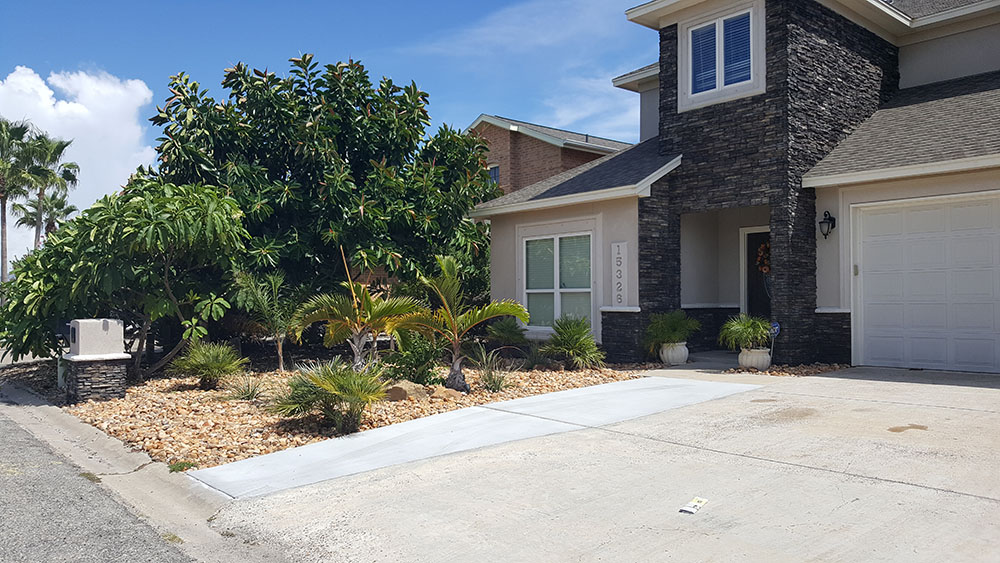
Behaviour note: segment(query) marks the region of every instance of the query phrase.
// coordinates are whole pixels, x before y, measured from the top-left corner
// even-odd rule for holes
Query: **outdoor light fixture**
[[[836,228],[836,218],[831,215],[829,211],[825,211],[824,214],[823,219],[819,221],[819,225],[820,231],[825,240],[831,232]]]

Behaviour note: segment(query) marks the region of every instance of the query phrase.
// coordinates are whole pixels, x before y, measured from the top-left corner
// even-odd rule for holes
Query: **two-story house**
[[[617,86],[641,92],[642,130],[657,129],[639,144],[481,205],[473,214],[492,222],[492,295],[524,301],[531,315],[530,333],[542,338],[561,315],[586,315],[612,360],[636,359],[649,314],[681,308],[704,323],[695,347],[712,347],[722,321],[741,311],[767,316],[782,326],[775,348],[776,362],[836,361],[868,365],[1000,372],[1000,1],[981,0],[655,0],[626,11],[629,20],[659,31],[659,62],[614,80]]]
[[[478,136],[488,145],[487,165],[491,178],[497,183],[505,194],[515,191],[604,156],[631,147],[629,143],[493,115],[481,114],[464,132]]]

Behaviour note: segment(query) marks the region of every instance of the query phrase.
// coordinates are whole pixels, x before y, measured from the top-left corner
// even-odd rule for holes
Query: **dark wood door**
[[[758,258],[765,254],[769,261],[770,249],[770,235],[766,232],[761,233],[747,233],[746,238],[746,270],[747,306],[747,312],[752,315],[770,318],[771,312],[769,274],[762,271],[763,261]]]

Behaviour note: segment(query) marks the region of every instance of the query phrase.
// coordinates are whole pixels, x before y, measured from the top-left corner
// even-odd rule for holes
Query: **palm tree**
[[[31,126],[26,122],[12,122],[0,117],[0,280],[8,281],[7,216],[7,205],[9,201],[26,195],[26,186],[30,181],[28,170],[30,163],[26,142]]]
[[[54,188],[57,193],[62,194],[67,193],[70,188],[75,186],[78,180],[79,166],[74,162],[63,162],[65,151],[73,141],[54,139],[43,133],[39,133],[33,136],[29,144],[33,162],[30,172],[34,178],[34,182],[37,192],[36,220],[34,224],[35,231],[34,248],[39,248],[44,224],[45,198],[45,190],[50,187]]]
[[[54,193],[45,195],[43,202],[42,217],[42,228],[45,236],[53,232],[74,213],[78,211],[77,207],[68,203],[66,194]],[[12,207],[13,215],[17,217],[16,226],[36,229],[38,218],[38,200],[32,199],[23,204],[15,203]]]
[[[296,339],[300,340],[303,331],[316,322],[325,322],[324,344],[329,347],[347,341],[354,355],[353,369],[362,370],[369,364],[376,350],[377,338],[382,334],[393,333],[398,329],[405,328],[405,319],[419,311],[421,306],[415,299],[408,297],[384,297],[378,294],[373,295],[365,285],[351,281],[346,281],[342,284],[349,291],[344,294],[324,294],[313,297],[301,306],[296,315],[295,328]]]
[[[465,380],[462,368],[463,361],[466,357],[462,350],[462,345],[469,331],[476,326],[488,320],[499,317],[512,316],[527,324],[530,317],[524,306],[512,300],[495,301],[481,307],[469,306],[465,301],[458,272],[458,265],[456,260],[451,256],[443,257],[438,256],[437,261],[442,273],[434,278],[421,277],[421,281],[433,292],[440,304],[436,310],[418,312],[405,320],[406,324],[424,332],[432,332],[445,338],[451,345],[451,367],[445,383],[446,387],[467,393],[471,389]]]
[[[237,296],[243,308],[253,315],[254,320],[275,340],[278,363],[278,371],[284,372],[283,347],[286,337],[294,330],[295,314],[298,303],[296,292],[290,292],[284,284],[286,278],[282,272],[275,272],[259,277],[243,272],[238,272],[235,276],[235,284],[238,291]]]

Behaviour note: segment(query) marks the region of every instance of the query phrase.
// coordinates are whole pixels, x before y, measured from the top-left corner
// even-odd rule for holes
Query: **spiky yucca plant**
[[[288,381],[289,389],[285,394],[277,398],[271,408],[272,412],[285,416],[298,416],[318,411],[342,433],[352,433],[358,430],[367,407],[385,396],[386,385],[382,378],[382,368],[375,363],[362,370],[357,370],[342,360],[336,359],[325,363],[310,363],[299,368],[299,372]]]
[[[170,373],[177,376],[194,376],[199,378],[199,387],[205,390],[215,389],[223,378],[242,372],[249,362],[247,358],[241,357],[234,348],[225,344],[207,342],[200,340],[194,340],[183,354],[174,359],[169,368]]]
[[[544,354],[561,358],[566,361],[569,367],[573,369],[603,367],[605,355],[598,347],[591,332],[590,322],[586,319],[575,317],[563,317],[556,320],[553,325],[554,333],[550,340],[540,349]]]

